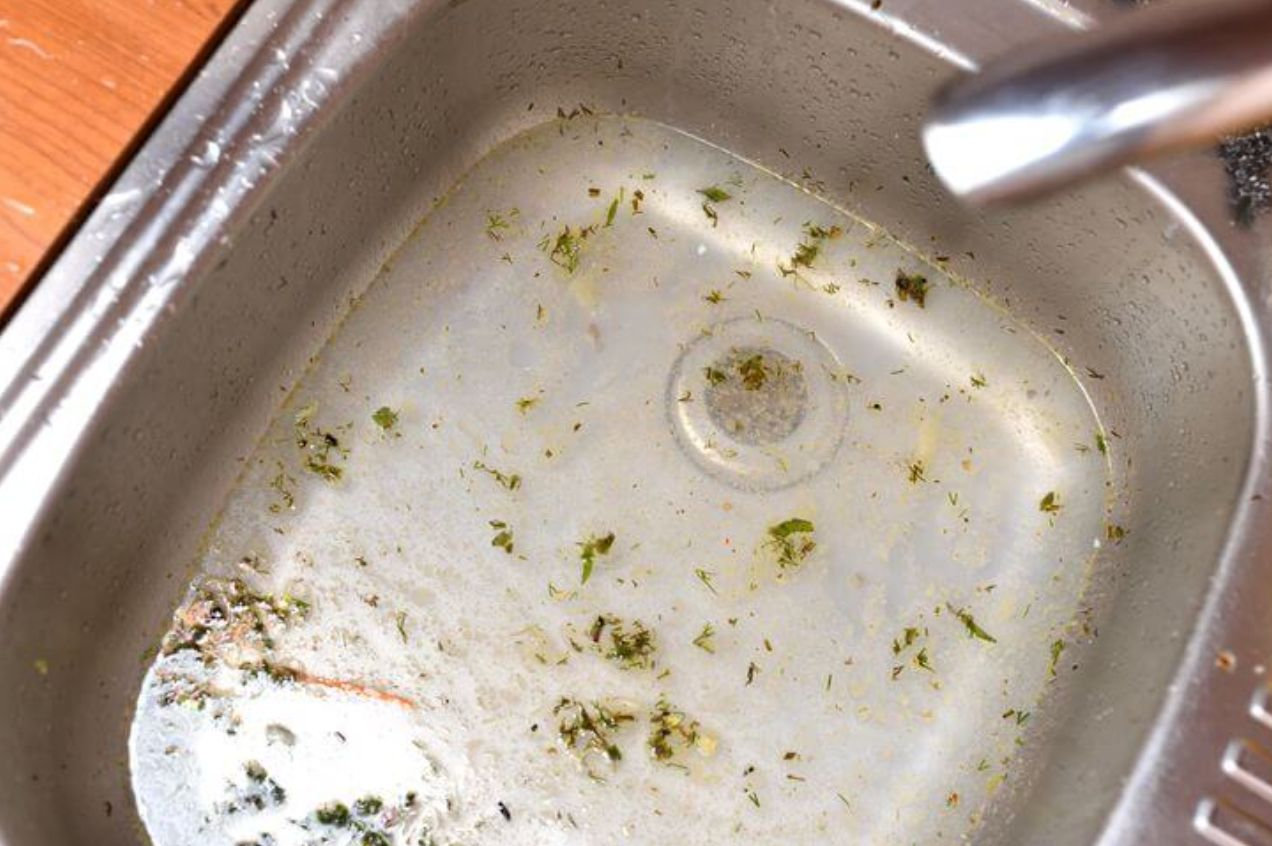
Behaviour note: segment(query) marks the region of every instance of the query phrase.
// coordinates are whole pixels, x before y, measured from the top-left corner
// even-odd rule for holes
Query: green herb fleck
[[[750,686],[753,682],[755,678],[759,673],[761,669],[755,662],[750,662],[747,669],[745,686]]]
[[[693,644],[699,648],[709,653],[714,654],[715,650],[713,639],[715,632],[713,627],[710,623],[706,623],[697,637],[694,638]]]
[[[1031,716],[1030,712],[1017,709],[1010,709],[1002,714],[1002,719],[1013,719],[1018,726],[1023,725]]]
[[[698,189],[698,193],[703,195],[709,201],[713,203],[721,203],[730,200],[731,196],[728,192],[716,185],[713,185],[706,188]]]
[[[694,571],[695,575],[712,594],[718,594],[712,583],[712,579],[714,574],[710,571],[697,567]]]
[[[621,751],[613,739],[613,735],[625,724],[634,721],[635,717],[616,706],[609,706],[594,701],[590,707],[585,703],[563,696],[553,710],[553,714],[559,717],[558,738],[564,747],[582,758],[592,753],[600,754],[615,764],[623,758]]]
[[[295,417],[295,438],[297,447],[301,450],[304,456],[304,465],[306,469],[322,477],[325,481],[332,482],[338,481],[343,476],[343,468],[331,462],[333,452],[343,458],[347,458],[348,450],[342,447],[339,439],[334,433],[310,426],[310,422],[317,409],[316,404],[311,403],[298,411]]]
[[[804,226],[805,237],[797,246],[790,259],[788,264],[778,263],[779,272],[784,276],[795,273],[798,267],[810,268],[818,257],[822,246],[826,240],[839,237],[842,233],[842,229],[838,226],[823,227],[806,222]]]
[[[1062,507],[1057,494],[1053,491],[1048,491],[1042,498],[1039,503],[1039,510],[1048,514],[1055,514],[1059,512]]]
[[[536,397],[524,397],[517,400],[516,403],[517,410],[524,415],[536,405],[540,400]]]
[[[392,429],[397,425],[399,418],[397,412],[387,406],[381,406],[372,415],[372,419],[375,424],[385,431]]]
[[[269,487],[278,493],[279,501],[269,504],[270,513],[278,513],[284,509],[289,510],[293,509],[295,504],[295,497],[290,486],[295,484],[295,480],[284,472],[280,462],[280,470],[271,481]]]
[[[1054,678],[1056,675],[1056,668],[1061,655],[1066,647],[1065,642],[1061,639],[1057,639],[1050,645],[1050,654],[1049,675]]]
[[[906,627],[903,632],[901,637],[893,640],[892,647],[893,654],[899,654],[916,642],[920,635],[920,630],[915,627]]]
[[[672,761],[680,751],[695,748],[704,754],[709,754],[715,749],[715,740],[701,732],[700,724],[675,708],[666,699],[660,699],[649,716],[650,728],[647,745],[654,760],[665,763]]]
[[[964,609],[956,609],[950,604],[946,602],[946,606],[965,627],[969,636],[992,643],[997,643],[996,639],[986,631],[978,625],[972,614]]]
[[[793,517],[769,527],[767,534],[769,535],[768,546],[777,553],[777,562],[782,569],[799,567],[816,548],[816,543],[812,535],[815,530],[814,524],[805,518]]]
[[[924,463],[920,460],[912,462],[908,466],[908,479],[910,483],[915,484],[926,481],[925,476],[925,470]]]
[[[1095,442],[1097,450],[1102,454],[1107,454],[1107,443],[1103,433],[1097,432],[1095,436]]]
[[[605,222],[604,226],[611,227],[616,216],[620,201],[620,197],[616,196],[611,202],[607,210]]]
[[[615,535],[612,531],[599,537],[594,535],[577,544],[581,548],[580,557],[582,566],[581,575],[581,584],[586,584],[592,574],[597,556],[608,554],[615,540]]]
[[[727,299],[718,289],[712,289],[708,294],[703,297],[703,300],[712,304],[719,304],[723,302]]]
[[[933,670],[927,652],[927,648],[923,646],[915,656],[913,660],[915,665],[920,668],[932,672]]]
[[[500,241],[503,237],[502,232],[510,228],[510,224],[499,212],[490,212],[487,216],[485,231],[488,237],[495,241]],[[516,214],[515,209],[513,214]]]
[[[898,269],[895,279],[895,289],[898,298],[903,301],[911,300],[921,308],[924,308],[929,287],[929,283],[925,276],[918,274],[910,274]]]
[[[983,375],[978,373],[972,375],[970,378],[971,385],[976,388],[983,388],[987,386],[987,381]]]
[[[719,385],[726,381],[728,377],[724,372],[712,366],[706,366],[704,369],[704,375],[710,385]]]
[[[571,275],[578,269],[582,251],[583,241],[593,232],[593,227],[584,227],[576,231],[567,225],[554,239],[546,238],[540,242],[540,248],[548,252],[550,261],[562,268]]]
[[[357,800],[354,804],[354,811],[357,815],[364,816],[369,816],[379,813],[383,807],[383,802],[381,798],[373,795],[368,795]]]
[[[406,628],[407,613],[404,611],[398,611],[395,617],[396,628],[403,642],[406,643],[408,639]]]
[[[657,648],[653,633],[639,619],[626,623],[615,615],[603,614],[597,616],[588,631],[588,638],[607,659],[620,665],[625,669],[650,669],[655,665],[654,656]]]
[[[752,803],[757,808],[761,807],[761,803],[759,798],[755,791],[748,789],[746,792],[747,797]]]
[[[473,465],[473,469],[487,473],[499,484],[509,490],[515,490],[519,488],[522,480],[519,474],[506,474],[494,468],[487,465],[481,461],[474,461]]]
[[[504,521],[498,520],[491,520],[488,525],[497,532],[491,540],[491,546],[503,549],[506,553],[511,555],[514,551],[513,532]]]
[[[1110,523],[1106,525],[1106,536],[1108,540],[1114,543],[1120,543],[1128,532],[1119,524]]]
[[[343,803],[333,802],[319,807],[314,814],[320,824],[338,827],[348,827],[350,820],[350,811]]]
[[[756,391],[762,388],[768,376],[768,372],[762,354],[756,354],[746,358],[737,364],[737,369],[742,381],[743,387],[747,390]]]
[[[701,206],[705,216],[711,221],[713,227],[718,227],[719,218],[718,214],[714,207],[709,202],[703,202]]]

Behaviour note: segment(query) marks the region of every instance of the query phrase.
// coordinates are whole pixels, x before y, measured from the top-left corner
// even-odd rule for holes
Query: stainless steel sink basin
[[[488,576],[508,597],[652,583],[660,600],[717,615],[713,659],[740,661],[730,679],[770,697],[744,710],[703,715],[713,755],[679,812],[719,824],[701,842],[1272,843],[1272,718],[1264,666],[1272,641],[1266,502],[1266,223],[1232,224],[1217,159],[1185,157],[1011,213],[972,213],[945,197],[922,159],[917,127],[931,91],[958,68],[1106,9],[996,0],[956,11],[935,2],[652,3],[263,1],[253,7],[0,337],[0,678],[1,844],[222,842],[179,822],[199,772],[152,763],[182,752],[146,729],[167,717],[153,685],[190,652],[159,645],[199,573],[245,578],[321,615],[340,607],[322,573],[366,565],[351,538],[416,561],[440,544],[479,569],[504,564],[486,505],[514,493],[518,550],[543,573]],[[433,638],[420,611],[447,581],[419,562],[384,575],[384,591],[365,609],[389,652],[437,640],[441,686],[502,654],[457,636],[487,606],[442,605]],[[667,819],[612,833],[590,783],[552,814],[490,803],[470,842],[665,842]],[[779,567],[738,577],[686,550],[716,521],[754,527],[743,557]],[[607,519],[626,520],[583,585],[558,559]],[[628,697],[662,684],[690,700],[715,682],[681,662],[670,677],[627,676]],[[745,758],[771,734],[808,740],[797,757]],[[320,827],[307,805],[292,832],[343,843],[364,829]],[[315,679],[345,695],[311,660],[280,675],[289,697]],[[596,614],[587,599],[535,595],[523,609]],[[784,633],[740,651],[747,608]],[[634,566],[643,547],[682,568],[682,583]],[[776,662],[785,643],[807,664],[830,642],[835,672]],[[817,548],[782,546],[798,522],[816,512]],[[387,671],[378,702],[395,714],[407,682]],[[320,416],[345,441],[306,452]],[[758,356],[770,393],[756,406],[746,369]],[[573,470],[544,469],[587,437]],[[455,424],[459,440],[425,440]]]

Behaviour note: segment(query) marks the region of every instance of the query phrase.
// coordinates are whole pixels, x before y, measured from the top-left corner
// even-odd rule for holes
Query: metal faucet
[[[1272,0],[1258,2],[1212,3],[1144,10],[1093,31],[1076,33],[987,64],[981,73],[954,81],[940,92],[922,129],[922,142],[936,174],[954,194],[977,206],[1031,198],[1106,170],[1138,162],[1161,153],[1215,142],[1218,138],[1272,120]]]

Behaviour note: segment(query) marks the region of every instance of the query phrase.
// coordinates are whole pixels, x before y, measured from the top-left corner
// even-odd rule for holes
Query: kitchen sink
[[[970,211],[945,195],[924,161],[916,129],[938,84],[1007,47],[1117,12],[1116,5],[990,0],[956,14],[937,2],[609,2],[266,0],[254,4],[0,335],[0,679],[3,843],[697,843],[1272,844],[1272,714],[1264,665],[1271,645],[1266,506],[1266,222],[1234,223],[1218,157],[1191,154],[1010,211]]]

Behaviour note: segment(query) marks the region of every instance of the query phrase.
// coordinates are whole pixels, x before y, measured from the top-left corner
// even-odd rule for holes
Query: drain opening
[[[667,390],[668,415],[682,452],[708,474],[743,490],[773,490],[797,484],[819,471],[833,457],[841,440],[848,409],[837,358],[813,333],[778,318],[740,318],[714,325],[688,345],[672,369]]]

